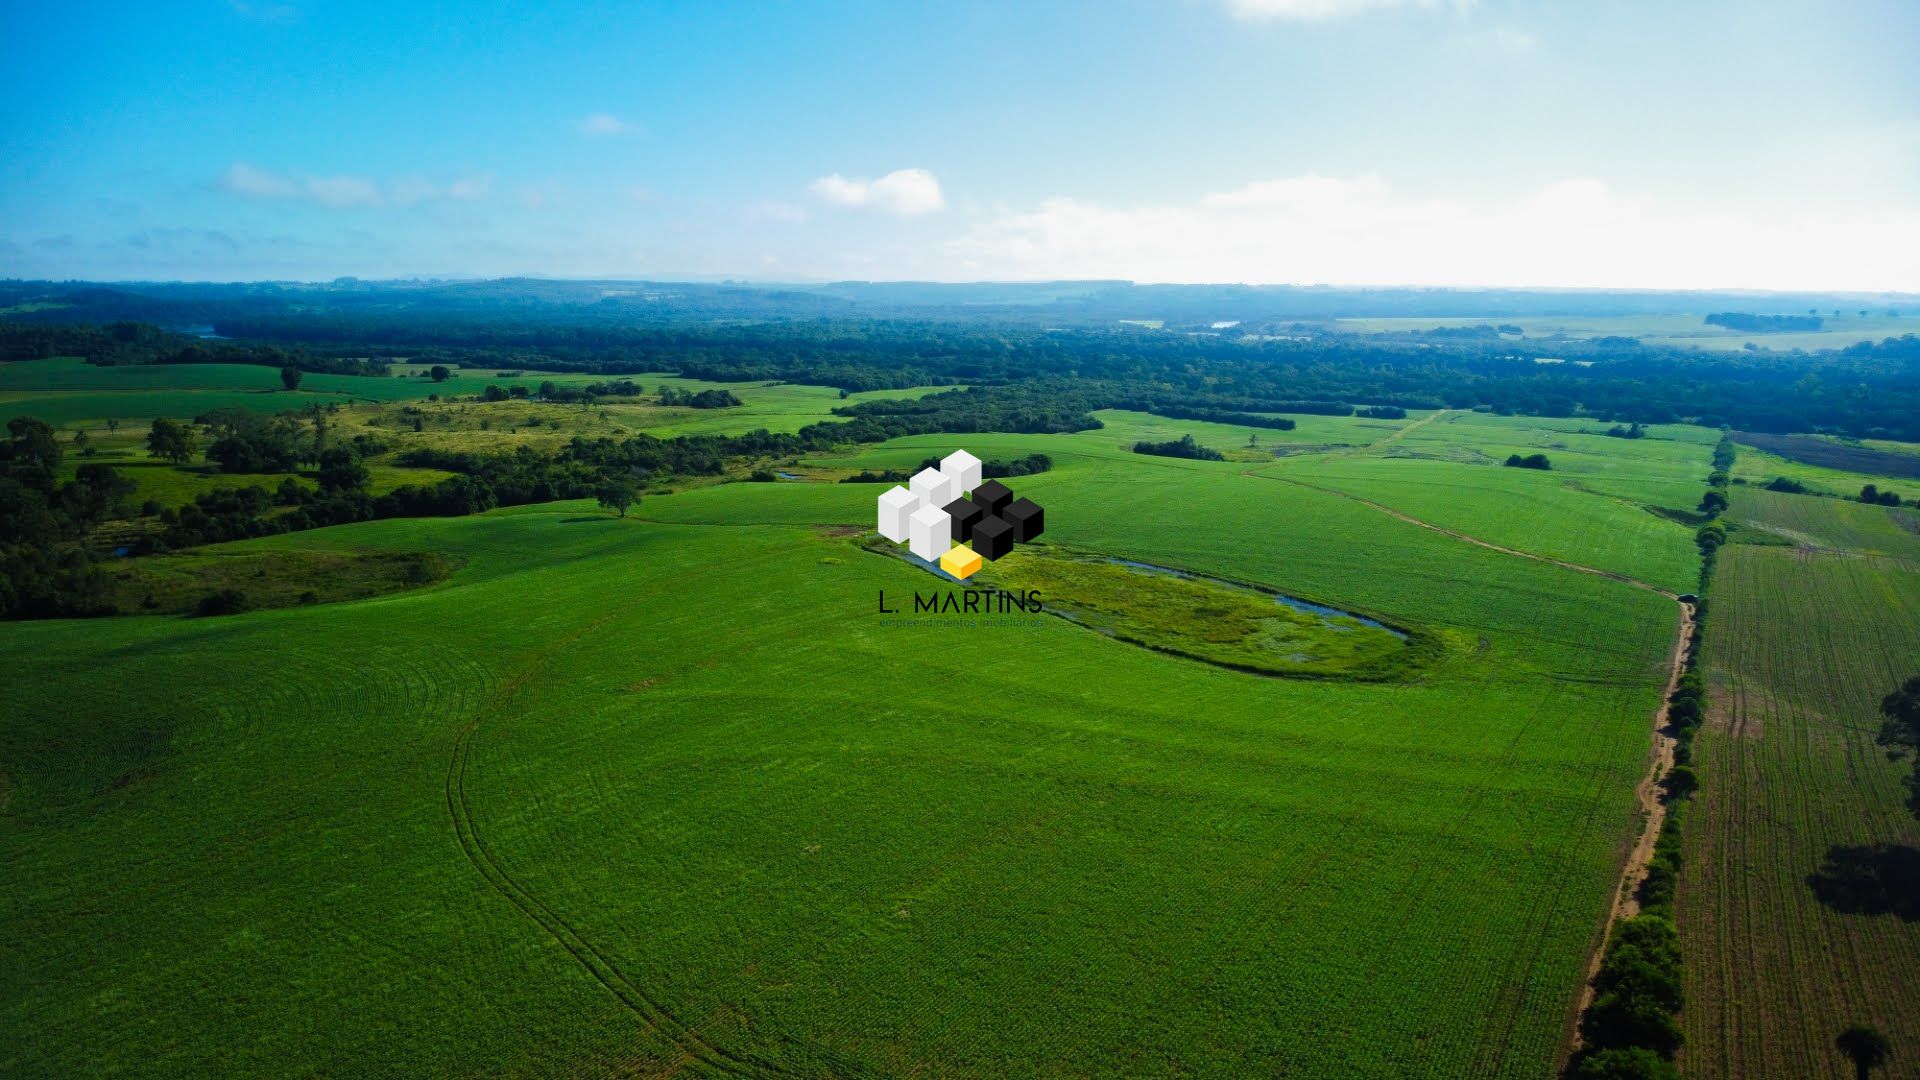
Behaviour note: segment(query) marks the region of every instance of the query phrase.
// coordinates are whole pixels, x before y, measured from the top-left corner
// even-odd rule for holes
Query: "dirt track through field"
[[[1685,668],[1687,653],[1696,628],[1694,606],[1680,602],[1678,635],[1670,663],[1669,678],[1654,717],[1654,750],[1649,770],[1636,789],[1636,800],[1645,821],[1640,835],[1625,861],[1609,911],[1591,955],[1578,1007],[1569,1020],[1565,1045],[1568,1055],[1579,1049],[1578,1020],[1594,998],[1593,978],[1598,974],[1607,941],[1616,922],[1639,915],[1638,889],[1647,874],[1668,809],[1661,795],[1660,780],[1673,765],[1677,743],[1668,726],[1671,699]]]
[[[1241,475],[1286,483],[1357,502],[1394,518],[1482,548],[1624,583],[1674,600],[1679,608],[1678,632],[1668,666],[1668,679],[1653,718],[1652,746],[1647,770],[1636,788],[1636,803],[1643,820],[1641,831],[1624,859],[1611,904],[1592,946],[1584,984],[1576,1008],[1566,1021],[1562,1060],[1579,1048],[1578,1020],[1593,998],[1592,980],[1598,972],[1611,931],[1616,922],[1639,914],[1638,888],[1650,865],[1668,808],[1661,797],[1660,780],[1673,764],[1676,743],[1668,728],[1669,702],[1684,671],[1688,648],[1695,631],[1694,605],[1681,601],[1675,593],[1625,575],[1496,544],[1422,520],[1388,506],[1352,494],[1291,478],[1247,470]],[[1410,432],[1417,424],[1403,428],[1368,448],[1374,449]],[[1441,415],[1437,413],[1418,423],[1427,423]]]

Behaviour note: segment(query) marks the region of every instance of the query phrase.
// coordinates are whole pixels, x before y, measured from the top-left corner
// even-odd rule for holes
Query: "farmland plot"
[[[1474,546],[1338,496],[1241,474],[1242,464],[1145,460],[1094,434],[980,437],[982,455],[1049,452],[1057,468],[1018,485],[1049,508],[1049,537],[1084,550],[1212,574],[1416,626],[1444,643],[1434,663],[1404,681],[1311,683],[1246,675],[1109,639],[1057,618],[975,632],[885,622],[874,597],[925,588],[925,574],[820,526],[864,521],[873,485],[733,484],[648,500],[621,522],[579,503],[526,507],[465,519],[383,521],[249,542],[235,550],[438,550],[461,565],[446,583],[370,600],[201,620],[141,617],[0,627],[6,727],[0,931],[14,979],[0,997],[0,1072],[277,1072],[642,1073],[785,1075],[1317,1074],[1536,1077],[1552,1069],[1626,842],[1672,629],[1672,603],[1643,589]],[[860,459],[918,461],[938,439],[875,447]]]
[[[1694,743],[1704,786],[1690,815],[1678,913],[1687,953],[1686,1075],[1703,1077],[1842,1075],[1848,1067],[1832,1043],[1849,1023],[1873,1023],[1889,1035],[1896,1050],[1887,1075],[1909,1076],[1920,1063],[1920,912],[1897,898],[1920,845],[1920,826],[1902,806],[1901,765],[1890,762],[1874,743],[1880,698],[1918,670],[1920,647],[1920,538],[1891,525],[1885,508],[1807,497],[1738,490],[1730,517],[1803,540],[1799,547],[1734,544],[1723,549],[1711,592],[1704,653],[1711,702],[1709,722]]]

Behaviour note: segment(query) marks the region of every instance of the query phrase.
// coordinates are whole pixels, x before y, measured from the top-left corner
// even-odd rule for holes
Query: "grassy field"
[[[736,435],[759,429],[790,433],[813,423],[835,419],[831,409],[868,400],[910,398],[947,388],[924,387],[847,395],[831,388],[773,383],[716,383],[651,372],[633,377],[647,393],[638,399],[605,399],[592,405],[515,399],[498,402],[472,400],[489,385],[537,387],[545,380],[576,387],[610,377],[529,371],[510,378],[490,369],[455,371],[443,383],[417,377],[424,365],[394,365],[395,375],[383,378],[307,374],[299,391],[286,392],[273,368],[242,365],[91,366],[74,357],[0,365],[0,420],[26,414],[54,424],[68,449],[62,468],[66,480],[86,463],[111,464],[136,485],[130,502],[177,506],[222,487],[278,484],[279,476],[226,474],[200,460],[177,466],[148,456],[144,443],[150,419],[160,416],[186,420],[221,407],[267,412],[296,412],[320,405],[334,440],[371,436],[387,448],[367,457],[375,496],[407,484],[428,485],[451,475],[438,470],[400,466],[399,459],[412,449],[494,453],[525,447],[551,453],[575,437],[620,439],[642,432],[665,438],[691,434]],[[663,385],[683,390],[728,389],[744,404],[719,410],[659,405],[653,396]],[[84,455],[70,440],[84,433],[91,453]]]
[[[685,390],[729,389],[745,402],[739,409],[706,410],[633,402],[545,407],[550,410],[599,411],[614,419],[605,426],[610,434],[646,430],[664,437],[689,433],[739,434],[759,428],[788,432],[829,417],[832,407],[878,398],[912,397],[931,392],[932,388],[868,392],[841,399],[838,389],[782,384],[709,382],[660,373],[618,376],[532,371],[509,376],[493,369],[453,369],[444,382],[419,377],[420,365],[395,365],[393,376],[377,377],[305,374],[298,391],[283,390],[277,368],[249,365],[157,365],[98,367],[75,357],[0,364],[0,418],[30,414],[57,426],[94,428],[106,420],[137,422],[160,416],[187,419],[217,408],[242,408],[265,412],[293,412],[315,405],[361,406],[354,415],[374,415],[381,410],[366,407],[400,403],[451,416],[456,402],[428,402],[428,396],[473,398],[491,385],[535,391],[545,381],[572,388],[616,378],[631,378],[651,394],[664,384]],[[481,403],[460,403],[472,416],[458,430],[477,430],[483,417],[502,435],[513,426],[543,427],[546,423],[515,425],[512,419],[541,409],[524,401]]]
[[[0,993],[0,1073],[360,1072],[982,1076],[1300,1074],[1539,1077],[1553,1067],[1624,849],[1673,627],[1672,602],[1630,585],[1491,550],[1400,520],[1344,495],[1248,474],[1315,460],[1191,462],[1130,454],[1131,440],[1162,430],[1245,441],[1246,430],[1115,415],[1106,429],[1063,436],[970,435],[963,444],[986,459],[1049,453],[1056,468],[1014,485],[1047,507],[1050,543],[1249,583],[1427,633],[1445,646],[1411,677],[1374,682],[1271,679],[1165,655],[1047,615],[973,627],[881,615],[875,595],[928,588],[924,572],[857,546],[880,487],[823,483],[731,484],[647,499],[621,522],[580,503],[527,507],[464,519],[383,521],[230,545],[218,552],[433,551],[461,565],[446,582],[365,600],[202,619],[141,617],[1,626],[0,734],[0,938],[11,973]],[[1303,446],[1383,440],[1412,423],[1305,417],[1289,436]],[[916,437],[809,464],[893,468],[954,447],[953,438]],[[1622,484],[1677,484],[1684,465],[1645,439],[1646,473],[1620,466]],[[1624,537],[1606,558],[1641,559],[1646,537]],[[1494,423],[1454,446],[1519,437]]]
[[[1285,458],[1255,470],[1255,475],[1344,493],[1495,544],[1628,576],[1674,593],[1693,589],[1699,563],[1691,544],[1691,528],[1653,513],[1651,507],[1691,509],[1704,493],[1711,449],[1701,431],[1678,426],[1655,427],[1647,439],[1625,440],[1596,435],[1593,423],[1448,412],[1427,423],[1410,422],[1403,436],[1364,453]],[[1501,464],[1509,454],[1548,453],[1554,467],[1549,471],[1504,468]]]
[[[1565,316],[1457,318],[1405,317],[1337,320],[1339,328],[1361,332],[1409,332],[1444,326],[1513,325],[1523,330],[1526,337],[1508,336],[1520,352],[1537,351],[1550,357],[1552,341],[1559,338],[1584,339],[1615,335],[1637,337],[1651,344],[1687,346],[1715,350],[1737,350],[1749,343],[1773,350],[1804,349],[1808,351],[1840,348],[1862,341],[1875,341],[1920,331],[1920,312],[1892,316],[1874,309],[1863,319],[1855,308],[1835,318],[1830,310],[1820,312],[1824,324],[1818,332],[1746,333],[1704,323],[1705,312],[1694,314],[1571,317]]]
[[[1913,511],[1748,490],[1736,492],[1730,517],[1793,539],[1797,546],[1730,545],[1722,551],[1712,590],[1704,654],[1710,682],[1710,721],[1695,742],[1703,787],[1690,814],[1680,898],[1681,931],[1687,949],[1686,1076],[1843,1076],[1850,1070],[1832,1043],[1849,1023],[1873,1023],[1889,1036],[1896,1051],[1885,1075],[1911,1076],[1920,1064],[1920,908],[1914,905],[1920,826],[1901,805],[1903,765],[1889,762],[1875,742],[1880,698],[1913,674],[1920,655],[1920,539]]]

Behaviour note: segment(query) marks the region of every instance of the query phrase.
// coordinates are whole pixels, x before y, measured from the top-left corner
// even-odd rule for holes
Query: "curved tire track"
[[[730,1051],[714,1043],[674,1015],[657,998],[622,972],[616,964],[564,917],[510,875],[480,837],[467,788],[467,776],[476,736],[485,720],[506,705],[549,658],[652,596],[648,592],[610,611],[541,651],[498,691],[460,731],[453,747],[446,782],[446,805],[461,852],[490,886],[541,928],[622,1005],[678,1047],[687,1058],[713,1071],[737,1077],[778,1077],[785,1072],[777,1063],[756,1055]]]

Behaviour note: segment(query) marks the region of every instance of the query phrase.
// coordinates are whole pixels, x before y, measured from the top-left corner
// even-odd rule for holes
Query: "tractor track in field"
[[[511,700],[548,658],[649,598],[644,595],[609,612],[549,646],[499,689],[457,736],[449,764],[446,785],[446,803],[456,840],[467,859],[493,889],[542,929],[590,975],[651,1030],[659,1032],[680,1049],[687,1059],[717,1072],[740,1077],[773,1077],[785,1074],[779,1065],[758,1056],[730,1051],[709,1040],[680,1019],[632,979],[564,917],[510,875],[480,837],[467,789],[467,776],[476,736],[485,720]]]
[[[1655,593],[1677,602],[1678,595],[1666,589],[1627,575],[1500,545],[1417,518],[1387,505],[1336,489],[1292,478],[1245,470],[1242,476],[1285,483],[1356,502],[1404,522],[1489,550],[1615,581]]]
[[[1383,504],[1342,491],[1291,478],[1245,470],[1243,476],[1282,482],[1354,501],[1399,520],[1486,549],[1616,581],[1666,597],[1678,606],[1678,631],[1670,658],[1665,686],[1653,718],[1652,744],[1647,770],[1635,788],[1635,802],[1642,821],[1641,830],[1625,856],[1606,915],[1591,946],[1581,992],[1564,1028],[1561,1061],[1579,1049],[1578,1021],[1594,997],[1593,981],[1603,960],[1605,945],[1616,922],[1639,914],[1637,891],[1650,865],[1667,810],[1658,787],[1663,774],[1673,766],[1676,743],[1668,724],[1670,701],[1685,670],[1686,656],[1696,630],[1696,609],[1673,592],[1629,576],[1497,544],[1428,522]],[[1413,428],[1412,424],[1395,435],[1403,435]]]

